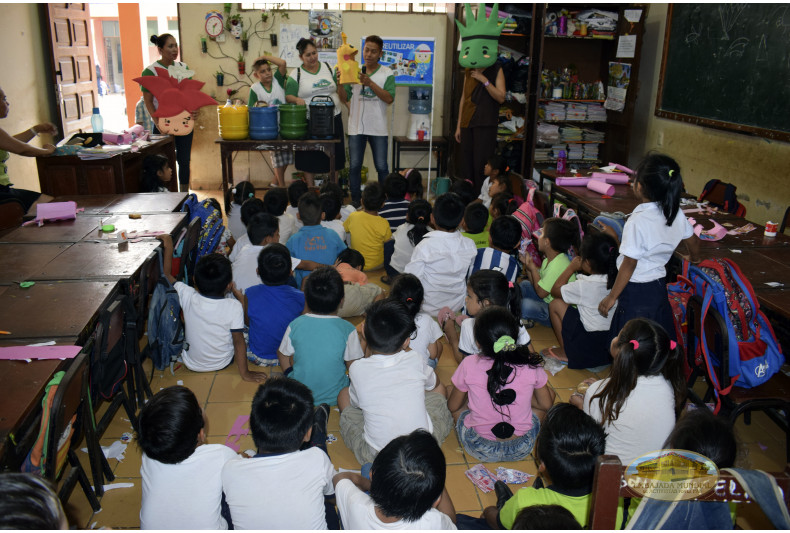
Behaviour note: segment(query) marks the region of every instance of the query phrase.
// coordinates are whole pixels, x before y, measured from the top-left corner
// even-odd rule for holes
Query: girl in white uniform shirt
[[[686,245],[693,260],[696,255],[696,243],[692,227],[678,206],[683,185],[679,166],[672,158],[659,154],[653,154],[646,157],[638,167],[633,186],[636,197],[642,201],[635,209],[624,225],[617,262],[618,274],[610,293],[600,301],[599,308],[600,315],[606,317],[616,301],[618,306],[612,320],[611,331],[617,333],[631,318],[649,318],[659,323],[668,333],[672,339],[676,341],[673,317],[665,286],[666,264],[682,239]]]

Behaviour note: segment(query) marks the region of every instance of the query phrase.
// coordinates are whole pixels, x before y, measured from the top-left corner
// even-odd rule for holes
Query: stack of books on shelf
[[[565,151],[567,157],[568,150],[568,146],[566,144],[562,143],[560,144],[556,144],[551,146],[552,153],[551,158],[553,159],[557,159],[560,151]]]
[[[566,120],[581,121],[587,120],[587,105],[582,103],[568,103],[566,106]]]
[[[552,159],[552,148],[545,147],[541,148],[542,147],[536,147],[534,151],[534,157],[536,161],[548,161]]]
[[[581,158],[585,161],[594,161],[598,160],[599,156],[599,150],[600,144],[585,144],[584,147],[583,157]]]
[[[605,136],[605,132],[599,131],[592,129],[584,129],[583,132],[583,140],[590,142],[600,142],[600,143],[604,142]]]
[[[566,113],[565,104],[558,102],[549,102],[543,106],[544,112],[545,120],[553,121],[566,120]]]
[[[587,104],[587,120],[592,121],[600,121],[605,122],[607,119],[606,111],[602,104]]]
[[[576,142],[584,140],[583,137],[583,130],[579,128],[571,126],[564,126],[559,128],[560,140],[563,142]]]
[[[569,143],[568,146],[567,158],[570,160],[579,160],[583,159],[584,153],[584,145],[576,143]],[[596,144],[592,146],[597,146]]]

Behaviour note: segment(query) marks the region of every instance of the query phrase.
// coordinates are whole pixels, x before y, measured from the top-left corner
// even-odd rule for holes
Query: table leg
[[[223,145],[221,145],[221,164],[222,180],[223,198],[227,197],[228,185],[228,175],[226,147]]]
[[[401,149],[400,144],[397,140],[393,140],[394,145],[393,156],[393,172],[398,172],[400,169],[400,151]]]
[[[329,178],[333,183],[337,183],[337,178],[335,164],[335,149],[334,145],[329,145],[328,155],[330,162],[330,174]]]

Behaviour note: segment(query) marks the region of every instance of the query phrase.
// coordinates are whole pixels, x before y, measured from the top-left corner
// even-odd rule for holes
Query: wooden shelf
[[[552,120],[538,119],[538,122],[550,123],[555,124],[563,123],[590,124],[597,124],[606,123],[609,121],[600,121],[578,120]]]
[[[615,40],[615,35],[608,36],[610,35],[599,36],[595,37],[590,35],[584,36],[564,36],[549,34],[545,34],[544,37],[548,38],[557,39],[580,40],[610,41]]]
[[[563,141],[561,140],[556,142],[542,142],[538,141],[537,144],[540,144],[544,146],[551,146],[564,143],[567,144],[602,144],[606,141],[569,141],[567,140]]]
[[[604,104],[605,100],[581,99],[558,99],[544,98],[540,98],[539,101],[542,102],[561,102],[584,103],[599,103]]]

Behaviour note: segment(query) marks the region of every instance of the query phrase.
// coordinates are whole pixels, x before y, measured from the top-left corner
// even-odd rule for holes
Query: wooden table
[[[175,239],[182,229],[186,228],[188,222],[187,213],[160,213],[142,214],[139,219],[132,219],[126,214],[103,215],[102,220],[103,224],[110,224],[115,226],[116,230],[110,233],[103,233],[100,228],[84,237],[82,241],[100,240],[105,241],[115,241],[119,231],[123,230],[128,233],[135,232],[141,234],[160,231],[169,234]],[[155,239],[155,237],[142,237],[146,239]],[[135,238],[130,236],[131,240]]]
[[[189,193],[183,192],[169,192],[163,193],[159,193],[142,193],[126,194],[119,197],[102,211],[103,213],[107,212],[115,214],[124,213],[138,213],[142,214],[151,213],[168,213],[178,211]]]
[[[154,250],[160,246],[160,241],[150,240],[141,242],[128,244],[128,251],[120,251],[117,243],[80,242],[73,245],[35,273],[28,277],[32,280],[94,280],[98,279],[109,280],[131,279],[135,278],[145,264],[154,257]]]
[[[116,194],[106,194],[102,195],[67,195],[55,197],[52,201],[59,202],[74,201],[77,205],[78,209],[85,209],[79,214],[98,214],[104,211],[107,206],[116,201],[120,196]]]
[[[115,295],[118,285],[116,281],[88,281],[84,282],[60,283],[38,282],[27,290],[11,285],[0,296],[0,328],[11,333],[2,337],[3,341],[21,338],[39,339],[44,341],[62,337],[76,337],[79,344],[83,344],[92,331],[100,310],[110,302],[110,297]]]
[[[66,243],[58,244],[21,244],[5,243],[0,245],[0,284],[6,285],[27,280],[31,276],[68,248],[70,245]]]
[[[42,226],[32,225],[20,227],[0,237],[0,242],[11,243],[71,243],[78,242],[90,233],[94,232],[98,229],[100,222],[99,217],[87,216],[79,216],[73,220],[53,222],[47,222]]]
[[[427,139],[422,141],[410,139],[406,136],[393,136],[392,163],[392,172],[397,172],[405,167],[401,167],[401,152],[424,152],[431,148],[432,152],[436,152],[437,160],[437,166],[435,167],[439,176],[446,176],[447,172],[447,151],[449,144],[447,137],[441,136],[433,136],[430,145]],[[411,167],[417,170],[428,170],[428,166],[424,167]]]
[[[42,156],[36,158],[41,192],[56,197],[66,195],[96,195],[138,192],[143,160],[149,155],[161,154],[168,158],[170,166],[175,172],[176,165],[174,136],[165,135],[135,152],[128,151],[120,152],[106,159],[82,160],[77,155],[63,156]],[[177,180],[173,179],[168,185],[172,191],[177,191]]]
[[[322,151],[328,156],[330,161],[329,177],[332,181],[337,182],[335,163],[335,145],[339,143],[339,139],[313,140],[288,140],[284,139],[266,140],[254,140],[250,139],[238,140],[228,140],[218,139],[214,142],[220,145],[222,173],[223,198],[227,193],[230,185],[234,184],[233,167],[233,153],[240,151]]]

